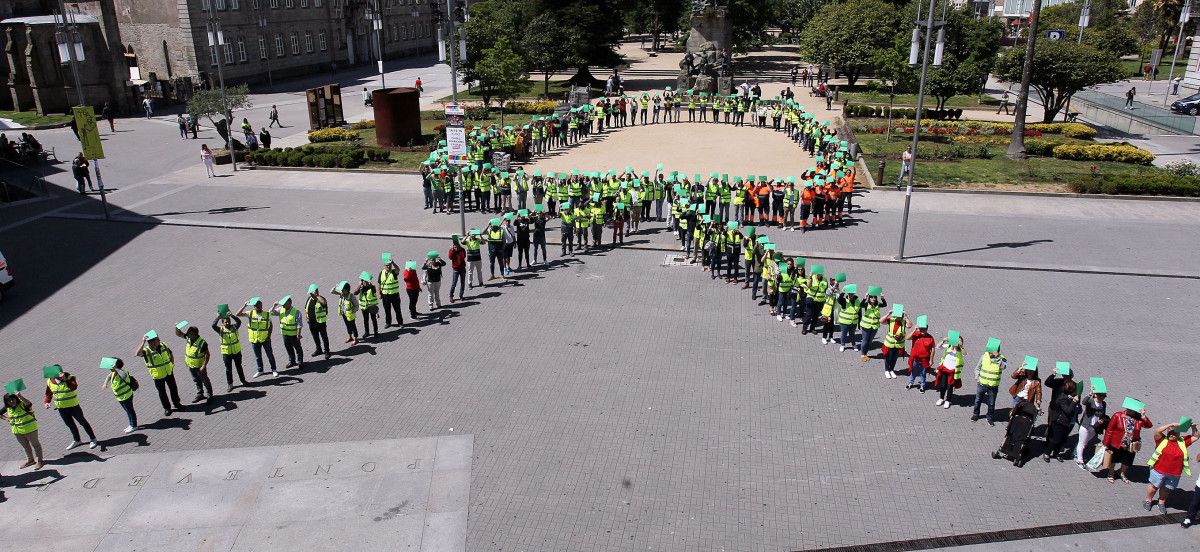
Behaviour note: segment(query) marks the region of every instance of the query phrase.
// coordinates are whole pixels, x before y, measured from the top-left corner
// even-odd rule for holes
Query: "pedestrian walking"
[[[142,100],[142,104],[144,109],[146,119],[150,119],[153,113],[153,103],[152,99],[147,97]]]
[[[192,139],[197,139],[198,127],[198,117],[194,114],[188,113],[188,124],[192,135]]]
[[[1191,475],[1189,463],[1188,446],[1192,445],[1200,435],[1189,417],[1180,418],[1179,423],[1162,425],[1154,430],[1155,450],[1147,464],[1150,468],[1149,483],[1143,508],[1148,511],[1152,510],[1155,493],[1158,495],[1158,509],[1161,514],[1167,514],[1167,502],[1171,493],[1178,485],[1180,479],[1183,474]]]
[[[312,283],[308,289],[308,294],[305,300],[304,314],[315,345],[314,355],[325,355],[326,360],[330,359],[331,351],[327,332],[328,310],[327,300],[319,292],[318,284]]]
[[[210,178],[215,176],[214,167],[215,160],[213,152],[208,147],[206,144],[202,144],[201,149],[201,158],[205,168],[207,176]]]
[[[1126,93],[1126,97],[1125,108],[1132,110],[1134,107],[1134,102],[1136,94],[1136,87],[1131,87]]]
[[[101,112],[103,117],[108,123],[110,127],[110,132],[115,133],[115,110],[109,102],[104,102]]]
[[[1002,110],[1006,115],[1010,113],[1010,94],[1008,90],[1004,90],[1000,99],[1000,105],[997,110],[995,114],[1000,114]]]
[[[231,392],[233,388],[233,372],[235,368],[241,385],[244,386],[248,385],[244,374],[242,348],[240,342],[239,331],[241,324],[240,318],[232,316],[228,304],[222,304],[217,306],[217,316],[212,325],[212,330],[218,334],[220,341],[220,346],[227,384],[227,392]]]
[[[241,308],[235,316],[247,318],[247,328],[248,340],[251,345],[255,359],[257,369],[253,377],[258,378],[264,375],[263,355],[266,356],[270,366],[272,376],[278,376],[272,344],[271,336],[273,329],[273,323],[271,319],[271,313],[264,310],[261,297],[251,297]]]
[[[125,370],[123,360],[113,357],[103,357],[99,365],[100,369],[109,371],[100,387],[111,389],[117,402],[122,409],[126,416],[128,425],[122,432],[131,433],[139,428],[135,409],[133,403],[133,396],[138,384],[135,378]]]
[[[150,330],[144,335],[135,351],[136,355],[142,358],[155,385],[165,416],[171,415],[172,411],[182,410],[176,382],[173,373],[174,363],[173,352],[160,339],[154,330]]]
[[[185,340],[185,364],[188,368],[196,389],[196,395],[191,402],[211,401],[213,397],[212,385],[207,372],[207,367],[211,357],[207,342],[200,336],[197,328],[188,324],[186,320],[179,323],[175,329],[175,334]]]
[[[300,310],[294,307],[291,295],[286,295],[274,304],[272,308],[272,314],[278,318],[280,331],[289,361],[285,368],[297,368],[303,371],[304,363],[304,356],[302,344],[302,324],[303,316]]]
[[[66,450],[71,450],[80,445],[81,438],[77,424],[82,427],[89,439],[90,443],[89,448],[96,449],[98,445],[95,435],[91,426],[84,416],[77,394],[78,384],[75,376],[63,370],[61,366],[56,364],[43,368],[43,375],[46,379],[46,384],[44,396],[44,406],[47,410],[52,407],[57,410],[62,420],[69,430],[72,436],[72,441],[66,446]]]
[[[427,295],[427,304],[431,313],[435,308],[441,308],[440,291],[442,276],[442,270],[446,263],[439,256],[439,252],[435,250],[431,250],[427,252],[427,259],[422,268],[423,275],[422,279]]]
[[[5,385],[4,410],[0,413],[0,417],[10,425],[11,431],[28,459],[18,467],[22,469],[32,466],[36,469],[40,469],[44,466],[42,446],[38,437],[38,425],[32,403],[19,392],[25,388],[23,380],[17,379]]]
[[[176,121],[181,139],[186,140],[188,131],[187,122],[182,114],[177,114]]]
[[[283,129],[283,126],[279,120],[279,116],[278,111],[276,105],[272,105],[269,114],[269,123],[268,127],[274,126],[278,126]],[[366,89],[364,87],[364,94]]]

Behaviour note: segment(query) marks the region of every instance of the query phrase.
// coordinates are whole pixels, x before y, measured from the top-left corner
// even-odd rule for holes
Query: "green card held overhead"
[[[184,320],[176,324],[176,329],[183,331],[187,329],[188,325],[189,324],[187,320]]]
[[[261,298],[260,296],[256,296],[251,298],[247,301],[246,305],[250,306],[254,306],[260,303],[261,302]]]
[[[60,365],[52,365],[50,366],[45,366],[43,369],[43,377],[47,379],[51,379],[56,377],[64,371]]]
[[[19,378],[9,382],[5,384],[5,389],[6,393],[11,394],[15,394],[26,389],[26,386],[23,379]]]
[[[625,209],[625,203],[623,202],[615,202],[614,205],[617,209],[621,210]]]
[[[1182,416],[1179,421],[1175,429],[1177,435],[1182,435],[1189,432],[1191,429],[1193,424],[1191,418],[1186,416]]]
[[[811,270],[812,275],[823,275],[824,273],[824,266],[822,265],[814,265]]]
[[[596,192],[592,194],[592,201],[599,201],[601,196],[600,192]]]
[[[1090,385],[1091,383],[1093,393],[1103,394],[1107,394],[1106,381],[1101,377],[1090,377]]]
[[[711,223],[712,219],[711,215],[703,215],[702,220],[703,223]],[[702,208],[700,212],[703,212],[703,208]]]
[[[764,247],[764,249],[771,251],[775,251],[776,249],[776,244],[772,243],[767,243]]]
[[[795,264],[800,267],[802,267],[806,266],[807,260],[806,258],[802,257],[797,257],[795,260]]]
[[[148,330],[144,335],[144,337],[146,341],[150,341],[158,338],[156,331],[152,330]]]
[[[740,224],[736,221],[730,221],[727,223],[727,227],[731,229],[737,229],[739,225]]]
[[[1039,359],[1028,355],[1026,355],[1022,364],[1022,368],[1030,371],[1036,371],[1039,363]],[[989,341],[988,345],[990,348],[991,342]],[[987,352],[994,352],[989,349]]]
[[[1071,374],[1070,363],[1065,361],[1057,361],[1056,364],[1056,369],[1055,373],[1059,375],[1067,375]]]
[[[308,292],[310,294],[317,293],[318,289],[319,289],[317,284],[314,283],[309,285]]]
[[[994,353],[998,353],[1000,349],[1001,341],[999,338],[990,337],[986,344],[985,348],[985,352]],[[1032,358],[1031,356],[1026,358]],[[1036,358],[1035,361],[1036,364]]]
[[[501,223],[501,219],[497,218],[493,218],[489,220],[489,224],[492,226],[499,226]]]
[[[877,297],[881,296],[882,292],[882,288],[878,286],[869,286],[868,288],[867,295],[873,297]]]
[[[518,215],[523,217],[528,216],[529,212],[527,209],[521,209],[519,210],[518,211]]]
[[[515,218],[513,213],[507,213],[503,215],[503,219],[507,221],[511,221]]]
[[[230,312],[229,304],[218,304],[216,309],[218,316],[223,318],[228,316]]]
[[[387,264],[391,263],[393,258],[392,253],[388,252],[381,253],[381,261],[383,264]]]
[[[916,327],[924,329],[928,329],[928,320],[927,315],[921,315],[916,318]]]
[[[100,361],[99,368],[105,370],[110,370],[117,367],[118,359],[111,357],[103,357]]]
[[[407,261],[405,264],[405,269],[410,270],[415,270],[417,266],[415,261]]]
[[[770,241],[768,236],[763,235],[758,237],[757,242],[761,244],[765,244],[769,242]]]
[[[961,336],[959,332],[955,330],[951,330],[947,332],[947,343],[952,346],[957,346],[961,345]]]
[[[1125,397],[1122,404],[1122,408],[1133,411],[1137,412],[1143,410],[1145,407],[1144,403],[1131,397]]]
[[[833,280],[840,283],[845,282],[847,279],[847,275],[843,272],[839,272],[833,276]]]
[[[891,314],[892,317],[902,317],[904,310],[904,304],[893,304]]]
[[[533,205],[533,211],[536,212],[544,212],[545,210],[545,205],[543,204],[537,204]]]
[[[848,295],[853,295],[857,294],[857,288],[856,284],[848,284],[843,288],[843,292]]]
[[[438,257],[440,253],[436,250],[430,250],[428,251],[427,252],[427,258],[430,259],[434,259]]]

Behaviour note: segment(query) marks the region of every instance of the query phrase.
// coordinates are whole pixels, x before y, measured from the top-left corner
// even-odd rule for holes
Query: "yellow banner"
[[[72,108],[78,135],[85,157],[90,160],[103,159],[105,157],[94,112],[92,106],[77,106]]]

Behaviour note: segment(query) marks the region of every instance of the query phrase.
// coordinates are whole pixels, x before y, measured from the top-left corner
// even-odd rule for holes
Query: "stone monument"
[[[732,30],[725,7],[718,6],[716,0],[694,0],[691,20],[692,26],[686,44],[686,53],[679,65],[679,73],[677,79],[677,89],[711,93],[730,94],[732,87],[732,77],[729,52],[732,41]]]

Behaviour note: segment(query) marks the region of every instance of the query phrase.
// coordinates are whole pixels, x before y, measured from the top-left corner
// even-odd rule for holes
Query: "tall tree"
[[[555,21],[552,14],[545,13],[536,17],[525,30],[523,37],[528,68],[543,74],[543,95],[549,97],[549,80],[554,73],[579,66],[584,61],[577,55],[581,48],[574,44],[577,38],[572,29]]]
[[[232,111],[244,109],[251,107],[248,87],[245,83],[237,86],[226,87],[224,103],[220,89],[211,89],[197,90],[188,101],[186,106],[187,112],[197,117],[206,117],[217,130],[222,140],[226,140]],[[223,113],[225,106],[229,108],[229,113]]]
[[[800,54],[806,60],[830,66],[846,76],[851,86],[855,83],[864,68],[884,49],[891,45],[896,29],[896,12],[892,6],[879,0],[849,0],[823,6],[800,34]]]
[[[1051,122],[1076,92],[1095,85],[1117,81],[1124,77],[1119,60],[1107,52],[1087,44],[1079,45],[1074,42],[1041,40],[1036,43],[1031,73],[1030,84],[1037,92],[1044,109],[1044,122]],[[1005,80],[1012,81],[1020,79],[1023,66],[1023,51],[1014,48],[1003,54],[997,62],[995,72]]]
[[[490,98],[497,99],[500,105],[502,125],[504,120],[504,106],[507,101],[514,98],[525,90],[528,77],[523,61],[513,48],[511,41],[506,37],[501,37],[496,43],[483,52],[483,56],[475,68],[475,72],[479,75],[481,86],[486,87],[490,92]]]
[[[652,50],[657,51],[662,47],[661,37],[665,33],[674,33],[680,29],[682,15],[690,3],[690,0],[628,0],[629,4],[626,8],[626,26],[629,31],[635,33],[648,33],[652,35]]]
[[[956,95],[977,93],[981,91],[987,76],[994,65],[996,51],[1003,33],[1002,23],[988,18],[975,18],[972,8],[966,6],[948,10],[945,17],[945,43],[942,67],[929,67],[925,91],[936,99],[936,108],[943,109],[950,98]],[[906,64],[910,45],[910,35],[906,32],[897,32],[892,47],[875,58],[876,72],[880,77],[896,82],[899,90],[915,90],[919,79],[919,68],[911,68]],[[905,8],[906,15],[900,15],[901,22],[914,19],[917,6],[915,2]]]

